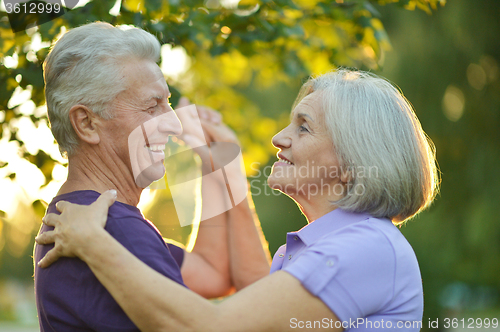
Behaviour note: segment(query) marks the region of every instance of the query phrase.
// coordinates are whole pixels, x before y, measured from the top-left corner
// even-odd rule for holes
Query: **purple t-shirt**
[[[127,316],[110,294],[96,278],[86,263],[76,258],[61,258],[49,267],[45,269],[38,268],[36,264],[53,245],[36,245],[34,250],[35,272],[35,294],[41,332],[55,331],[59,332],[98,331],[109,332],[140,331]],[[167,246],[158,231],[150,222],[146,220],[137,208],[120,202],[116,202],[109,208],[107,223],[105,229],[128,250],[153,269],[184,286],[179,267],[182,263],[183,250],[172,245]],[[55,197],[48,207],[48,213],[58,213],[54,205],[59,201],[63,200],[84,205],[90,205],[101,195],[94,191],[76,191]],[[40,233],[53,228],[43,224]],[[172,255],[169,247],[173,249],[176,259]]]
[[[280,247],[274,256],[271,271],[284,270],[297,278],[308,291],[319,298],[335,313],[346,331],[392,331],[396,330],[413,331],[420,331],[423,311],[423,292],[420,272],[417,260],[412,248],[405,238],[389,219],[374,218],[366,214],[349,213],[340,209],[336,209],[306,226],[297,232],[288,233],[286,245]],[[299,323],[291,321],[291,326]],[[326,320],[321,322],[326,327]]]

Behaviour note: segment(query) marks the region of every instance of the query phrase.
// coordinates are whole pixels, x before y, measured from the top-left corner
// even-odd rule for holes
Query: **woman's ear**
[[[69,116],[70,120],[75,132],[79,138],[81,140],[89,144],[97,144],[101,141],[97,130],[97,125],[99,122],[99,117],[95,114],[87,107],[83,105],[74,105],[69,112]]]
[[[343,169],[341,166],[341,174],[340,179],[342,183],[346,183],[346,184],[353,180],[354,176],[352,168]]]

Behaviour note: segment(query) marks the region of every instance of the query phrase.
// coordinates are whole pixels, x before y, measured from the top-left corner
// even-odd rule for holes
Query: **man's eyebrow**
[[[164,98],[161,96],[155,95],[153,96],[149,97],[151,98],[146,99],[144,103],[147,104],[151,102],[151,101],[155,99],[157,100],[161,100]]]

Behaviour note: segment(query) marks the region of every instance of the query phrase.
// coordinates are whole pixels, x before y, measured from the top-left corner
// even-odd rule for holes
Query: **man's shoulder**
[[[66,201],[77,204],[85,205],[89,205],[95,201],[101,195],[97,191],[91,190],[76,190],[78,191],[66,192],[68,193],[59,194],[53,198],[49,206],[55,205],[58,201]]]
[[[159,233],[155,226],[146,220],[140,211],[137,207],[120,202],[117,201],[109,208],[106,229],[109,231],[126,226],[130,231],[153,230]],[[47,213],[59,213],[55,206],[58,201],[65,201],[76,204],[85,205],[89,205],[96,201],[101,194],[92,190],[80,190],[59,195],[55,197],[49,205]]]
[[[108,212],[108,217],[105,229],[121,243],[121,239],[136,240],[140,240],[144,238],[149,238],[154,237],[162,247],[166,247],[159,231],[151,222],[147,220],[137,208],[120,202],[115,202],[110,208]]]
[[[145,218],[137,207],[116,201],[109,209],[105,229],[119,242],[130,251],[140,258],[150,250],[168,251],[163,241],[161,234],[154,225]],[[56,208],[56,203],[60,201],[65,201],[76,204],[85,205],[89,205],[96,201],[101,194],[92,190],[81,190],[62,194],[55,197],[48,206],[47,213],[59,213]],[[41,232],[51,228],[43,226]]]

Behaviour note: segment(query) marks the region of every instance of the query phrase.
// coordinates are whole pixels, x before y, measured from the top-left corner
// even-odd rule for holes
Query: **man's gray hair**
[[[430,204],[438,191],[439,179],[434,145],[422,129],[411,105],[401,92],[386,80],[368,72],[341,69],[310,79],[303,85],[295,103],[294,108],[306,95],[319,90],[327,126],[333,141],[335,152],[339,160],[341,170],[349,170],[350,177],[348,189],[343,198],[332,203],[345,210],[355,212],[365,212],[377,217],[385,217],[391,219],[395,224],[400,223],[416,214]]]
[[[147,59],[157,63],[160,57],[160,44],[154,36],[143,30],[126,26],[122,27],[115,27],[107,23],[95,22],[71,30],[66,33],[56,42],[44,63],[45,94],[51,128],[53,134],[58,143],[62,154],[72,155],[78,145],[78,139],[69,118],[69,111],[73,105],[83,105],[88,107],[96,114],[105,119],[109,119],[114,116],[108,108],[109,103],[121,92],[125,90],[122,68],[125,61],[137,59]]]

